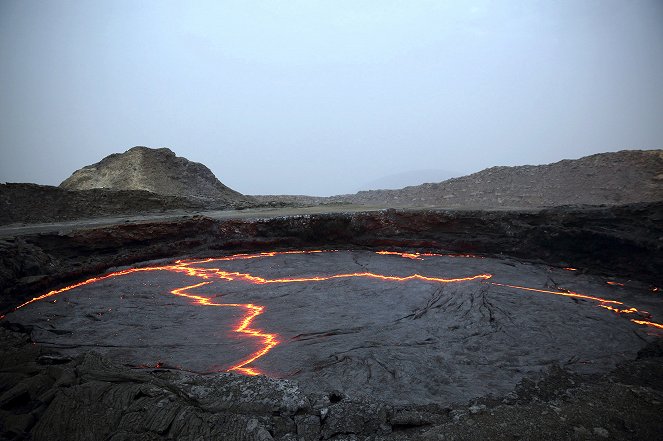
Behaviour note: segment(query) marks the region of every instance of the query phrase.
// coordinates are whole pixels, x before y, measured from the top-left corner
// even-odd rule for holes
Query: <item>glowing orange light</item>
[[[620,314],[629,314],[636,313],[640,315],[649,316],[649,313],[645,311],[641,311],[635,308],[618,308],[605,304],[623,305],[623,303],[615,300],[611,300],[598,297],[581,294],[569,291],[552,291],[507,284],[503,284],[495,282],[489,282],[494,285],[529,291],[537,292],[575,298],[577,298],[599,302],[598,306]],[[633,323],[649,326],[663,329],[663,325],[649,321],[630,319]]]
[[[532,288],[514,285],[504,284],[494,282],[490,282],[494,285],[529,291],[537,292],[556,295],[568,297],[577,298],[595,301],[603,303],[607,303],[618,304],[620,305],[624,303],[614,300],[610,300],[597,297],[582,294],[569,291],[555,291]]]
[[[162,267],[153,267],[133,268],[115,272],[102,276],[92,278],[55,290],[50,291],[42,295],[33,298],[14,308],[16,310],[34,302],[48,298],[53,296],[76,288],[123,275],[125,275],[137,272],[163,270],[176,269],[176,266],[166,266]]]
[[[649,321],[642,320],[638,320],[632,319],[631,321],[637,324],[643,325],[656,328],[663,329],[663,324],[661,324]]]
[[[392,255],[404,258],[415,260],[424,260],[423,257],[445,257],[468,258],[482,258],[484,257],[470,254],[449,254],[427,253],[421,253],[417,252],[415,253],[411,253],[388,251],[377,251],[376,254],[383,255]]]
[[[206,285],[212,282],[202,282],[191,285],[182,288],[178,288],[171,291],[172,294],[194,300],[195,303],[206,306],[233,307],[239,307],[247,309],[248,313],[242,319],[239,326],[233,331],[260,338],[262,342],[263,347],[244,360],[228,369],[228,371],[237,371],[249,375],[257,375],[261,372],[257,370],[246,366],[264,355],[279,343],[276,334],[265,333],[259,330],[251,328],[250,325],[254,318],[263,313],[264,307],[251,304],[223,303],[216,303],[209,298],[198,295],[186,293],[186,291]]]
[[[193,263],[198,264],[222,261],[246,260],[270,257],[281,255],[315,254],[329,252],[334,252],[338,250],[297,250],[293,251],[279,251],[265,252],[250,254],[242,253],[229,256],[211,258],[194,260],[180,260],[176,261],[176,264],[188,264]]]
[[[22,308],[30,304],[76,288],[88,285],[115,277],[139,272],[158,271],[165,271],[181,273],[194,277],[201,278],[205,281],[172,290],[171,294],[191,300],[193,304],[204,306],[233,307],[246,309],[246,313],[238,326],[232,331],[261,339],[261,348],[239,363],[229,368],[228,371],[234,371],[249,375],[257,375],[261,373],[258,369],[247,366],[266,354],[279,343],[277,334],[267,333],[251,327],[253,320],[264,311],[264,307],[252,304],[230,303],[219,303],[208,297],[191,293],[187,291],[212,283],[209,279],[216,279],[230,281],[243,281],[254,284],[321,282],[335,279],[350,278],[369,278],[387,281],[404,282],[416,280],[439,283],[453,283],[488,279],[493,276],[489,274],[481,274],[467,277],[453,278],[432,277],[415,274],[408,276],[392,276],[367,272],[336,274],[324,276],[298,277],[269,279],[245,273],[225,271],[217,268],[205,268],[193,266],[216,261],[224,261],[243,260],[291,254],[309,254],[326,252],[321,250],[299,251],[269,252],[253,254],[238,254],[230,256],[197,260],[177,260],[175,264],[158,267],[143,267],[127,269],[88,279],[47,293],[36,297],[18,306],[14,310]]]
[[[408,276],[389,276],[367,272],[353,273],[338,274],[326,276],[318,276],[294,278],[265,279],[261,277],[252,276],[247,274],[236,274],[240,279],[249,280],[257,284],[282,283],[290,283],[313,282],[326,281],[334,279],[349,278],[370,278],[388,281],[393,281],[402,282],[416,280],[444,283],[449,283],[479,280],[485,280],[491,278],[492,274],[481,274],[468,277],[456,278],[446,278],[432,277],[416,274]]]
[[[610,285],[617,286],[623,286],[621,287],[626,286],[622,283],[621,283],[613,281],[607,281],[606,283]]]
[[[209,268],[198,266],[211,262],[255,259],[293,254],[310,254],[336,251],[310,250],[312,251],[297,251],[267,252],[252,254],[242,254],[198,260],[178,260],[174,264],[161,266],[131,268],[88,279],[35,297],[17,306],[14,310],[22,308],[32,303],[49,298],[64,292],[119,276],[135,273],[155,271],[168,271],[202,279],[202,282],[174,289],[170,293],[177,296],[189,299],[195,305],[219,307],[232,307],[244,309],[245,313],[233,331],[259,339],[262,347],[227,370],[249,375],[257,375],[261,373],[257,368],[249,366],[279,344],[278,335],[274,333],[268,333],[252,327],[253,320],[265,311],[264,306],[247,303],[219,303],[214,298],[188,292],[194,289],[211,284],[213,280],[241,281],[257,285],[291,283],[323,282],[336,279],[353,278],[365,278],[393,282],[420,281],[438,283],[452,283],[489,280],[492,274],[481,274],[464,277],[450,278],[435,277],[416,274],[405,276],[394,276],[368,272],[333,274],[302,277],[290,277],[270,279],[250,274],[223,270],[219,268]],[[608,305],[623,305],[623,302],[567,291],[554,291],[493,282],[487,282],[495,285],[522,290],[582,299],[598,302],[601,307],[620,314],[638,314],[648,319],[648,313],[632,308],[621,308]],[[427,253],[404,253],[378,250],[377,254],[392,255],[415,260],[430,256],[479,257],[471,255],[450,255]],[[631,319],[633,323],[663,329],[663,325],[651,321]],[[574,267],[563,269],[575,271]],[[651,290],[658,291],[658,287]]]
[[[562,269],[569,271],[577,271],[577,269],[575,268],[569,267],[565,267]]]
[[[599,304],[598,306],[612,311],[621,314],[628,314],[639,313],[641,312],[637,309],[633,307],[625,309],[616,308],[608,305]]]
[[[381,255],[394,255],[399,256],[405,258],[416,260],[423,260],[420,254],[418,253],[404,253],[388,251],[379,251],[375,253]]]

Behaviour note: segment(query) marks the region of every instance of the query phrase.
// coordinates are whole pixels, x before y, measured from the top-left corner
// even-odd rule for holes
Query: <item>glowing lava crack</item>
[[[180,260],[170,265],[132,268],[89,279],[36,297],[18,306],[14,310],[22,308],[32,303],[87,285],[117,277],[134,273],[157,271],[164,271],[182,274],[204,280],[197,283],[174,289],[170,293],[176,296],[188,299],[193,304],[202,306],[239,308],[245,311],[241,319],[232,331],[237,333],[259,339],[262,347],[226,370],[249,375],[257,375],[262,372],[251,365],[279,344],[278,335],[252,327],[253,321],[265,311],[265,307],[251,303],[223,303],[215,300],[216,296],[207,296],[191,292],[216,280],[229,281],[239,281],[257,285],[320,282],[338,279],[357,278],[372,279],[390,282],[399,282],[418,281],[445,284],[478,281],[497,286],[524,291],[556,295],[597,302],[598,306],[619,314],[636,315],[640,319],[631,319],[632,323],[663,329],[663,325],[650,320],[648,313],[631,307],[624,306],[622,302],[563,290],[555,291],[487,281],[493,276],[489,274],[480,274],[458,278],[443,278],[414,274],[407,276],[398,276],[379,274],[371,272],[345,273],[304,277],[264,278],[247,273],[228,271],[218,268],[208,268],[200,265],[216,262],[244,260],[272,257],[287,254],[307,254],[322,253],[326,251],[289,251],[248,254],[241,254],[225,257],[197,260]],[[449,255],[414,253],[403,253],[387,251],[380,251],[376,254],[400,257],[415,260],[422,260],[426,257]],[[451,257],[478,257],[467,255],[450,255]]]

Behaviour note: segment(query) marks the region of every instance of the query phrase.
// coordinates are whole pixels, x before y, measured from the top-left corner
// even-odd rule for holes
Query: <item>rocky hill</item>
[[[535,166],[493,167],[467,176],[451,179],[438,183],[428,183],[396,190],[380,190],[364,191],[351,195],[334,196],[326,201],[344,201],[359,204],[402,207],[417,206],[489,208],[540,207],[583,204],[594,205],[662,201],[663,197],[663,150],[627,150],[618,152],[597,154],[574,160],[563,160],[552,164]]]
[[[132,215],[178,211],[241,209],[255,206],[259,203],[250,196],[243,195],[222,184],[206,166],[177,156],[168,148],[154,149],[143,147],[134,147],[124,153],[111,155],[96,163],[76,171],[58,187],[24,183],[12,183],[0,184],[0,224],[47,222],[122,215]]]
[[[153,149],[139,146],[130,149],[123,153],[112,154],[98,162],[76,171],[67,179],[60,184],[60,188],[70,190],[108,189],[117,190],[142,190],[162,195],[181,197],[212,203],[216,206],[220,203],[228,205],[253,203],[252,198],[243,195],[222,184],[205,165],[190,161],[185,158],[176,156],[174,152],[166,148]]]

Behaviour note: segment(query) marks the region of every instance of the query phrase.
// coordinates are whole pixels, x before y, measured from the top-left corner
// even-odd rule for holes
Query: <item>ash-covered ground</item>
[[[29,328],[34,342],[73,358],[92,349],[121,364],[132,367],[155,367],[203,373],[229,371],[295,380],[305,393],[342,394],[379,400],[384,403],[446,406],[485,396],[504,396],[525,378],[557,366],[582,374],[602,374],[635,357],[646,344],[663,337],[663,329],[636,323],[631,320],[663,324],[663,306],[650,285],[629,280],[593,276],[566,269],[521,262],[513,259],[457,255],[382,254],[368,251],[329,251],[228,257],[218,259],[138,266],[139,272],[117,275],[33,302],[6,316],[5,321]]]

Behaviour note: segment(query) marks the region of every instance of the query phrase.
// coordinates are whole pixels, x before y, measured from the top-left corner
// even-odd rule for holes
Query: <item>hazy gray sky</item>
[[[663,0],[450,1],[436,0],[276,0],[196,1],[0,0],[0,181],[58,184],[76,169],[133,146],[168,147],[180,155],[208,165],[222,182],[246,194],[289,193],[326,195],[351,192],[386,175],[421,170],[442,169],[464,174],[495,165],[541,164],[609,150],[663,148]]]

